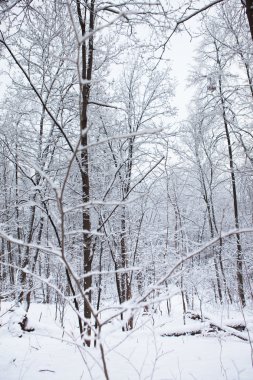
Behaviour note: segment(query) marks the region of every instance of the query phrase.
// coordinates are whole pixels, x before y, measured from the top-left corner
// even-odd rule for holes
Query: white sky
[[[171,60],[172,74],[176,79],[177,84],[175,94],[175,104],[179,112],[178,119],[184,119],[187,115],[187,109],[189,101],[192,98],[193,90],[187,86],[187,79],[189,75],[189,70],[193,64],[194,50],[196,46],[197,41],[189,39],[191,38],[185,34],[180,33],[172,37],[171,48],[169,54]]]

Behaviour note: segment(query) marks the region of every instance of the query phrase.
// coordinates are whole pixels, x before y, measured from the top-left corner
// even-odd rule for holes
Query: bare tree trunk
[[[123,206],[123,208],[121,218],[121,237],[120,241],[121,253],[121,267],[125,269],[125,271],[121,276],[121,296],[122,302],[125,302],[130,300],[132,296],[131,287],[130,274],[128,270],[127,272],[127,269],[129,265],[128,260],[128,256],[126,240],[126,213],[125,206]],[[126,326],[127,330],[131,330],[133,327],[133,318],[131,317],[128,321]]]
[[[23,303],[25,299],[25,286],[26,288],[28,284],[28,290],[26,296],[26,303],[25,310],[27,311],[29,310],[30,302],[30,298],[28,295],[30,292],[31,281],[29,280],[27,285],[27,274],[25,271],[21,271],[21,283],[22,289],[19,295],[19,303]],[[31,213],[29,222],[28,235],[27,243],[30,244],[32,241],[32,239],[34,231],[34,223],[35,219],[36,207],[32,205],[31,209]],[[23,269],[28,266],[31,260],[30,259],[30,248],[28,245],[24,253],[24,257],[22,259],[21,268]],[[35,202],[36,195],[33,196],[33,201]]]
[[[246,0],[246,12],[248,20],[250,30],[252,39],[253,41],[253,0]]]
[[[92,266],[91,239],[89,232],[91,229],[91,223],[89,210],[85,207],[85,203],[89,201],[90,197],[89,157],[88,152],[88,135],[87,131],[88,125],[88,106],[90,94],[90,83],[92,78],[93,56],[93,36],[91,32],[88,42],[84,41],[82,45],[81,54],[82,71],[81,86],[81,111],[80,124],[81,156],[81,176],[82,190],[83,212],[82,211],[83,242],[84,274],[91,272]],[[95,20],[95,0],[91,0],[89,7],[85,7],[84,16],[82,13],[81,4],[80,0],[76,0],[77,12],[83,37],[86,31],[92,32],[94,30]],[[84,305],[84,316],[86,320],[84,328],[87,335],[91,335],[91,330],[88,322],[91,317],[91,311],[89,306],[85,300]],[[86,276],[83,284],[85,293],[87,294],[89,302],[91,302],[91,296],[92,276]],[[88,339],[84,342],[90,347],[90,342]]]
[[[199,166],[201,174],[201,179],[203,190],[203,198],[207,208],[208,220],[210,231],[211,239],[215,238],[214,237],[214,227],[212,217],[212,212],[210,202],[207,191],[201,166],[199,161]],[[222,290],[220,276],[217,258],[215,251],[213,256],[214,260],[214,264],[216,277],[217,284],[217,288],[220,302],[222,303],[223,301]],[[212,250],[215,250],[215,247],[212,247]]]
[[[4,191],[5,195],[4,195],[5,215],[5,221],[8,227],[7,230],[9,233],[9,200],[7,199],[9,191],[8,192],[7,177],[7,163],[5,159],[4,162],[3,179]],[[6,242],[9,268],[9,276],[10,284],[14,286],[15,278],[14,273],[14,269],[12,266],[14,263],[12,247],[12,244],[8,241]]]
[[[16,151],[15,158],[15,187],[16,185],[15,192],[16,199],[15,202],[16,213],[17,233],[17,238],[22,241],[22,237],[21,232],[22,230],[20,226],[19,204],[19,178],[18,167],[19,163],[18,152],[18,142],[16,142],[16,148],[15,146]],[[18,254],[18,259],[17,261],[20,266],[21,263],[21,256],[22,258],[21,246],[19,245],[17,246]]]
[[[229,160],[230,173],[232,186],[233,200],[233,207],[235,224],[235,228],[239,230],[239,221],[238,204],[236,184],[233,155],[232,147],[227,118],[226,111],[225,101],[222,90],[222,81],[219,75],[219,93],[221,101],[222,109],[222,113],[225,131],[227,141]],[[236,234],[237,258],[236,256],[237,276],[237,280],[238,292],[239,298],[243,308],[246,304],[243,282],[243,255],[241,243],[240,234]],[[219,51],[216,42],[214,42],[216,50],[217,56],[217,62],[219,67],[221,71],[221,64],[219,56]]]

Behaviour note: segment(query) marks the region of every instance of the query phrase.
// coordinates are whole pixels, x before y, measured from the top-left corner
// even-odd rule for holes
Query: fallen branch
[[[206,320],[210,321],[210,325],[211,327],[215,327],[222,331],[226,332],[234,336],[235,336],[240,339],[245,341],[249,341],[249,339],[243,334],[238,331],[233,327],[231,327],[227,325],[223,325],[216,321],[211,319],[209,316],[205,315],[205,317],[203,314],[203,318]]]
[[[227,319],[223,320],[223,325],[233,328],[241,332],[245,330],[247,326],[246,327],[246,322],[249,323],[253,323],[253,318],[247,318],[247,322],[243,319]],[[201,315],[193,311],[188,311],[186,314],[187,317],[193,320],[202,320]]]
[[[213,319],[208,315],[201,315],[193,311],[185,313],[187,317],[194,320],[203,321],[192,325],[185,325],[180,327],[175,330],[171,330],[161,335],[163,336],[174,337],[189,335],[196,335],[200,334],[213,332],[218,331],[223,331],[244,341],[249,341],[246,335],[241,333],[241,331],[245,330],[246,326],[245,321],[239,320],[228,320],[222,324]]]
[[[164,336],[169,337],[177,337],[181,336],[192,335],[190,336],[201,334],[205,331],[206,332],[213,332],[216,330],[210,331],[210,324],[208,323],[203,322],[193,325],[184,325],[179,327],[175,330],[172,330],[167,332],[161,335],[164,337]]]

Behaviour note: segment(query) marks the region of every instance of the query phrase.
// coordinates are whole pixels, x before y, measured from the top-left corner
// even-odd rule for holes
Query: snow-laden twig
[[[166,280],[170,278],[173,273],[179,268],[180,268],[182,264],[196,256],[200,255],[201,254],[205,254],[205,250],[209,247],[215,244],[221,240],[219,239],[223,239],[237,234],[246,233],[253,233],[253,227],[249,228],[234,229],[224,233],[220,233],[220,235],[215,238],[211,240],[180,260],[178,262],[169,272],[153,285],[156,287],[162,285]],[[151,294],[152,294],[153,290],[152,288],[151,290],[149,290],[142,296],[137,300],[138,303],[142,301]]]
[[[177,269],[181,268],[182,264],[199,255],[206,254],[205,251],[206,249],[220,241],[220,240],[237,234],[248,233],[253,233],[253,227],[249,228],[245,228],[235,229],[223,233],[221,232],[219,236],[211,240],[178,261],[176,265],[165,275],[159,280],[151,286],[149,290],[148,290],[141,296],[135,300],[133,299],[129,302],[122,304],[126,307],[120,312],[118,312],[106,319],[102,323],[102,325],[106,324],[113,319],[117,317],[122,313],[127,311],[132,308],[132,309],[136,309],[136,305],[141,305],[143,301],[144,301],[158,288],[167,280],[171,278],[171,277]]]
[[[11,236],[0,230],[0,236],[1,238],[14,244],[21,245],[19,246],[27,247],[35,249],[38,249],[47,254],[56,256],[59,258],[61,258],[61,252],[55,248],[45,247],[42,245],[40,245],[32,243],[26,243],[23,241],[15,238]]]
[[[135,197],[131,199],[122,201],[123,200],[117,201],[109,201],[97,200],[93,200],[88,202],[84,202],[73,207],[64,209],[64,213],[68,213],[79,209],[84,207],[85,208],[90,208],[94,206],[121,206],[130,204],[135,202],[139,199],[141,198],[146,194],[142,194],[141,196]],[[97,232],[93,231],[83,231],[86,233],[94,234],[98,234]]]
[[[29,75],[17,58],[15,54],[5,40],[3,35],[1,31],[0,32],[1,37],[0,39],[0,43],[6,47],[12,58],[23,74],[27,80],[43,107],[46,111],[48,115],[60,131],[62,135],[67,143],[71,151],[73,152],[73,148],[71,143],[65,132],[60,124],[56,119],[56,118],[51,111],[47,106],[42,98],[42,97],[34,84],[31,79]]]
[[[125,273],[131,271],[138,271],[142,268],[138,267],[129,267],[127,268],[123,268],[115,270],[107,271],[92,271],[87,274],[85,274],[79,277],[80,281],[81,280],[87,277],[97,275],[109,275],[117,273]]]
[[[144,130],[131,133],[115,135],[105,139],[102,139],[96,142],[92,143],[90,143],[86,146],[82,146],[79,150],[80,151],[103,144],[107,143],[114,140],[118,140],[127,138],[136,137],[134,136],[152,135],[157,134],[163,131],[163,128],[158,128],[160,129],[150,130]]]

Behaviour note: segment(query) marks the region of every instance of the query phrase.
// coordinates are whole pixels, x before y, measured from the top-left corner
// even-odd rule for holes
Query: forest
[[[111,0],[0,0],[0,324],[0,380],[76,379],[160,379],[251,380],[253,376],[253,109],[253,0]],[[184,85],[193,94],[177,100],[188,108],[185,115],[175,103],[178,83],[170,57],[175,38],[182,43],[180,59],[185,60],[184,44],[191,40],[195,48]]]

